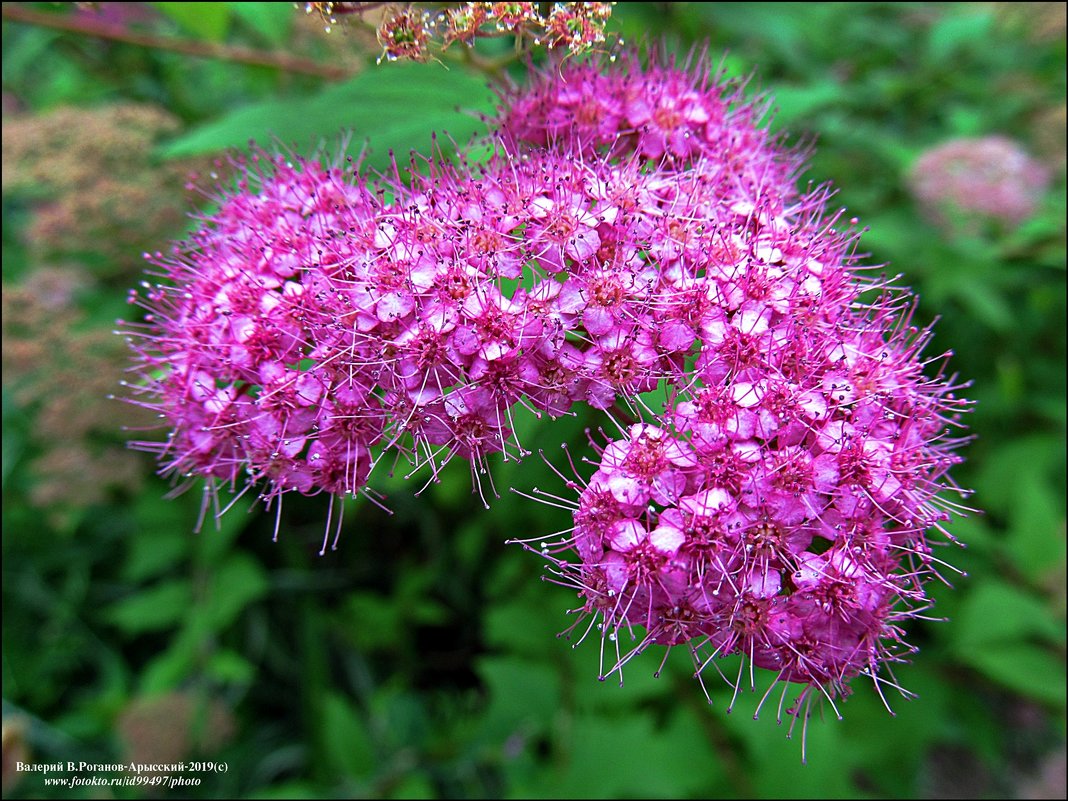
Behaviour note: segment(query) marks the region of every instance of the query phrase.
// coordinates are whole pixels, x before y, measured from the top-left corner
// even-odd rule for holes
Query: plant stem
[[[2,16],[5,20],[156,49],[181,53],[192,56],[274,68],[287,72],[310,75],[330,80],[337,80],[352,76],[352,70],[278,52],[264,51],[239,46],[164,36],[130,30],[123,26],[81,16],[41,12],[26,8],[20,3],[2,3]]]

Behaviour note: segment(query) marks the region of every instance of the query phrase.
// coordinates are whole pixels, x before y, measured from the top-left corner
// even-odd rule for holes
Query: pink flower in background
[[[1049,170],[1032,157],[1016,142],[1001,136],[954,139],[925,151],[917,160],[909,174],[909,183],[918,201],[940,225],[947,225],[946,213],[997,220],[1012,226],[1019,224],[1034,214],[1050,179]]]

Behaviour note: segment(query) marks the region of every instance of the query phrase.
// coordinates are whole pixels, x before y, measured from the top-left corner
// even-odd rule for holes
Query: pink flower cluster
[[[702,157],[724,169],[760,176],[768,184],[793,197],[796,172],[803,166],[798,155],[784,150],[761,122],[767,116],[768,104],[746,99],[743,85],[730,85],[711,69],[705,57],[696,58],[694,65],[679,67],[673,65],[645,67],[639,54],[628,50],[605,66],[596,61],[571,62],[561,70],[554,66],[542,71],[532,71],[529,85],[502,94],[502,106],[495,122],[508,140],[557,151],[576,149],[586,153],[601,152],[620,157],[631,155],[655,162],[659,171],[683,170]]]
[[[694,224],[739,175],[709,164],[680,180],[597,157],[587,160],[546,152],[534,159],[503,154],[478,173],[434,164],[429,178],[416,172],[372,187],[336,168],[256,154],[246,166],[248,178],[182,247],[153,259],[168,280],[145,288],[150,324],[141,347],[148,396],[176,427],[161,453],[169,470],[218,478],[232,484],[267,479],[266,498],[286,491],[356,493],[383,450],[402,450],[414,464],[435,470],[456,454],[482,467],[484,454],[502,450],[521,457],[525,449],[511,438],[511,411],[518,402],[556,417],[578,400],[600,409],[654,388],[661,377],[685,381],[685,356],[710,323],[701,310],[726,320],[712,283],[693,274],[684,257],[689,249],[711,247],[715,259],[730,261],[738,257],[722,230],[702,237]],[[747,214],[730,211],[736,227],[746,225]]]
[[[805,685],[799,703],[816,686],[829,698],[847,693],[847,680],[909,654],[900,623],[930,606],[923,586],[944,562],[934,556],[926,534],[949,517],[947,472],[963,439],[950,436],[967,404],[956,397],[952,380],[923,369],[948,357],[922,358],[930,332],[910,325],[912,300],[877,277],[867,277],[851,255],[855,236],[837,229],[837,215],[825,217],[826,190],[797,195],[794,185],[801,159],[772,143],[755,123],[760,111],[707,80],[703,69],[648,68],[630,62],[603,70],[586,63],[535,76],[531,86],[506,97],[500,123],[523,152],[602,153],[625,165],[639,161],[677,194],[657,212],[664,226],[641,245],[663,284],[647,320],[686,355],[668,382],[669,398],[663,409],[602,446],[593,478],[566,481],[578,495],[571,534],[556,542],[529,541],[550,559],[555,579],[579,590],[581,619],[590,618],[615,655],[601,666],[604,679],[652,644],[688,644],[699,672],[715,658],[736,654],[776,673],[777,680]]]
[[[796,191],[802,157],[777,145],[761,127],[762,109],[707,76],[706,64],[642,66],[634,57],[607,67],[575,62],[534,75],[529,88],[505,94],[494,128],[498,154],[478,169],[431,158],[369,183],[352,170],[259,153],[241,164],[243,179],[185,245],[151,258],[163,277],[132,298],[150,311],[143,328],[129,325],[143,378],[135,391],[174,428],[158,451],[165,471],[259,490],[269,503],[288,492],[343,494],[363,491],[374,466],[402,458],[431,477],[453,456],[469,460],[479,491],[488,453],[519,459],[530,452],[512,434],[516,406],[557,417],[579,402],[636,421],[602,446],[593,478],[570,480],[575,528],[564,540],[541,545],[560,581],[579,589],[581,607],[617,649],[604,677],[652,644],[689,644],[700,668],[714,657],[740,653],[784,680],[843,694],[846,681],[906,652],[899,623],[927,604],[923,586],[938,564],[924,533],[947,517],[941,493],[957,442],[947,435],[962,408],[948,379],[924,376],[926,332],[910,325],[910,299],[855,264],[856,232],[825,212],[828,190]],[[620,651],[618,634],[642,628],[632,647]]]

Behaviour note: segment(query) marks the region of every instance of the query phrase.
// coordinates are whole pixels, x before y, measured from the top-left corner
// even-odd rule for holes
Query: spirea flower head
[[[483,500],[495,492],[486,461],[529,456],[512,423],[517,406],[554,418],[581,404],[611,413],[619,434],[597,441],[594,475],[566,478],[575,525],[563,539],[537,544],[557,579],[579,591],[579,614],[601,633],[604,679],[651,645],[687,645],[699,674],[715,659],[737,653],[800,691],[790,714],[805,718],[811,698],[845,696],[850,678],[866,673],[880,685],[885,664],[906,657],[902,623],[929,605],[924,586],[940,565],[927,534],[945,521],[961,402],[938,357],[922,355],[931,333],[911,323],[913,300],[854,255],[859,232],[832,208],[827,187],[797,191],[803,158],[763,130],[764,109],[713,77],[703,57],[685,67],[632,56],[602,64],[569,60],[534,74],[528,89],[506,91],[490,137],[496,153],[478,168],[432,156],[371,180],[350,168],[257,153],[236,165],[240,178],[188,242],[150,258],[162,277],[131,298],[149,311],[143,326],[128,325],[143,375],[133,390],[173,431],[157,450],[165,473],[208,479],[208,488],[254,486],[268,505],[290,492],[336,496],[366,491],[378,464],[403,461],[433,481],[447,460],[466,459]]]
[[[783,148],[760,122],[767,115],[768,102],[746,98],[742,85],[728,84],[703,55],[680,65],[670,58],[644,63],[639,53],[629,50],[605,60],[571,61],[532,71],[528,86],[501,90],[501,106],[493,122],[507,141],[559,150],[603,151],[619,156],[633,153],[665,170],[685,169],[707,153],[717,165],[759,171],[784,189],[794,184],[801,154]]]
[[[513,436],[512,411],[520,403],[540,414],[559,416],[578,401],[603,410],[653,389],[659,380],[686,381],[684,354],[706,326],[719,324],[720,309],[708,283],[682,268],[692,247],[709,244],[698,235],[693,204],[725,191],[734,177],[709,165],[680,177],[644,172],[638,160],[616,161],[594,153],[588,159],[549,151],[519,156],[504,150],[479,171],[428,161],[402,179],[399,171],[372,186],[337,167],[257,153],[237,166],[243,177],[189,241],[151,259],[166,278],[131,296],[151,313],[135,343],[144,376],[136,391],[175,428],[165,445],[143,444],[159,452],[165,471],[232,485],[262,482],[261,496],[269,502],[286,492],[345,494],[361,491],[381,455],[396,451],[433,476],[453,456],[471,460],[477,482],[490,452],[518,459],[527,451]],[[717,259],[732,252],[720,241]]]
[[[581,63],[536,73],[530,87],[505,93],[498,119],[510,148],[535,161],[541,152],[565,152],[629,168],[642,163],[636,187],[643,237],[634,241],[653,282],[645,315],[635,320],[678,359],[668,377],[668,401],[599,446],[594,475],[565,478],[573,495],[574,527],[563,539],[527,541],[549,559],[553,579],[579,590],[577,633],[600,632],[604,679],[653,644],[688,645],[698,674],[718,658],[737,654],[801,689],[789,713],[804,718],[811,698],[845,696],[850,678],[863,674],[890,685],[884,666],[909,655],[902,624],[931,605],[924,586],[944,563],[934,556],[929,531],[940,532],[953,504],[942,496],[956,488],[947,477],[961,439],[952,435],[967,404],[954,395],[959,386],[942,372],[947,355],[923,356],[931,331],[911,324],[914,301],[854,255],[859,232],[828,204],[829,189],[795,190],[802,158],[760,130],[761,109],[710,78],[704,60],[689,68],[654,63],[646,68],[635,57],[611,64]]]

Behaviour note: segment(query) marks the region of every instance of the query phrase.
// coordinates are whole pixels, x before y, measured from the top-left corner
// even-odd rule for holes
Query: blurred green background
[[[861,244],[920,294],[921,320],[939,319],[933,349],[955,349],[952,367],[974,384],[973,442],[955,476],[985,512],[951,524],[968,550],[947,549],[948,558],[969,575],[935,591],[939,621],[911,626],[921,653],[895,676],[918,700],[895,699],[893,718],[864,681],[844,706],[845,720],[812,720],[806,767],[770,713],[754,723],[750,696],[728,717],[729,690],[708,675],[714,705],[708,708],[684,653],[673,654],[659,680],[653,652],[630,666],[625,687],[596,681],[596,643],[573,650],[559,638],[575,595],[540,580],[540,560],[503,541],[567,528],[565,513],[507,493],[484,513],[459,462],[418,499],[414,483],[379,481],[394,515],[351,501],[339,550],[318,557],[327,504],[321,499],[286,499],[280,542],[271,542],[274,518],[240,501],[216,529],[193,535],[199,497],[170,499],[150,460],[125,449],[121,427],[151,425],[131,407],[110,400],[127,360],[113,320],[130,313],[125,290],[140,280],[141,254],[185,233],[224,148],[277,138],[305,152],[349,129],[354,150],[371,139],[370,166],[385,166],[389,149],[427,148],[432,128],[463,142],[481,126],[473,113],[493,108],[484,77],[457,64],[376,65],[374,34],[347,24],[325,34],[322,21],[286,3],[3,4],[3,783],[10,797],[141,797],[141,788],[56,789],[13,769],[15,761],[172,761],[200,756],[228,763],[226,774],[199,773],[200,787],[155,792],[160,797],[1065,797],[1065,7],[1063,3],[619,4],[608,28],[629,41],[652,37],[682,51],[708,38],[713,60],[776,98],[775,127],[818,147],[806,179],[835,181],[839,201],[871,228]],[[922,153],[951,140],[991,135],[1013,139],[1049,176],[1046,185],[1023,187],[1031,205],[1025,219],[1000,220],[921,193],[909,176]],[[104,24],[214,50],[211,58],[11,20],[10,7],[60,16],[76,28]],[[497,487],[556,487],[544,464],[497,464]],[[523,439],[553,445],[567,435],[579,449],[590,417],[555,422],[550,433],[524,420]],[[1012,181],[1008,165],[993,165],[994,180]]]

